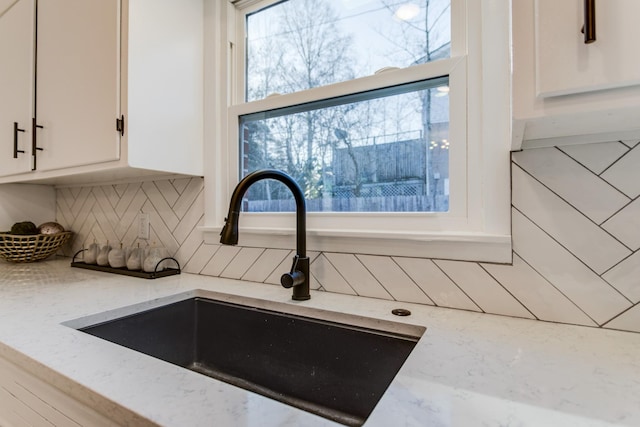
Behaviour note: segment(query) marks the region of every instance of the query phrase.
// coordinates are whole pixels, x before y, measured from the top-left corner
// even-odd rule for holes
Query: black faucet
[[[220,243],[227,245],[236,245],[238,241],[238,224],[241,207],[242,199],[248,188],[256,182],[265,179],[274,179],[285,184],[293,194],[296,204],[296,252],[291,271],[281,276],[281,285],[286,288],[293,288],[292,300],[310,300],[309,259],[306,255],[306,207],[304,195],[297,183],[288,175],[282,171],[271,169],[261,169],[253,172],[244,177],[235,188],[232,195],[228,214],[221,232]]]

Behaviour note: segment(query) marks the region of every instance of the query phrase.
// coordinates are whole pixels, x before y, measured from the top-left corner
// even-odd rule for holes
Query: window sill
[[[511,263],[512,255],[511,236],[479,233],[441,233],[437,232],[421,233],[404,233],[377,231],[321,230],[307,230],[307,249],[313,251],[339,252],[391,256],[401,256],[498,263]],[[239,246],[290,249],[295,248],[295,229],[259,228],[241,228],[239,234]],[[219,244],[220,227],[202,227],[205,244]]]

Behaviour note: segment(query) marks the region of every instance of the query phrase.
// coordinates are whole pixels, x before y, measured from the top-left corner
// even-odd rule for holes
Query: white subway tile
[[[312,277],[316,279],[317,283],[326,291],[331,292],[352,295],[356,295],[355,291],[346,281],[324,255],[320,254],[311,265],[311,271]]]
[[[551,283],[600,325],[606,322],[631,305],[629,301],[570,253],[547,235],[534,224],[514,209],[512,213],[513,235],[513,250],[547,280]]]
[[[614,319],[603,326],[605,328],[635,332],[640,332],[640,305],[635,305],[635,306]]]
[[[191,206],[202,191],[203,189],[204,181],[200,178],[191,178],[186,186],[173,206],[173,210],[178,218],[181,218]]]
[[[242,277],[243,280],[258,282],[264,282],[274,271],[287,256],[290,251],[285,249],[266,249]]]
[[[640,142],[640,140],[622,140],[619,142],[621,142],[631,148],[632,148],[639,144]]]
[[[241,248],[237,246],[220,245],[216,252],[202,270],[200,274],[211,276],[219,276],[233,258],[237,255]]]
[[[484,268],[539,319],[547,321],[595,326],[595,322],[591,319],[559,291],[528,265],[518,256],[514,254],[513,265],[481,264]]]
[[[512,202],[515,207],[554,239],[589,266],[597,273],[601,274],[631,253],[631,251],[574,208],[523,171],[515,164],[512,169]]]
[[[354,255],[350,254],[332,253],[324,253],[328,259],[352,288],[359,294],[357,295],[390,300],[394,299]]]
[[[221,277],[236,279],[240,279],[256,261],[265,250],[262,248],[257,248],[243,247],[237,255],[233,258],[220,274]]]
[[[177,242],[182,243],[191,232],[198,224],[204,216],[204,192],[200,192],[195,200],[189,208],[180,218],[179,222],[172,232]]]
[[[513,154],[514,161],[527,172],[578,210],[598,224],[600,224],[607,219],[630,201],[627,197],[600,178],[556,148],[533,149],[521,151]]]
[[[395,263],[391,257],[384,256],[362,255],[357,255],[357,257],[371,273],[393,297],[397,301],[410,302],[431,305],[435,304],[415,282]]]
[[[287,252],[281,261],[274,269],[272,272],[264,281],[266,283],[272,284],[280,286],[280,279],[283,273],[290,271],[295,253],[295,251],[291,250],[287,250]]]
[[[640,249],[640,197],[617,213],[607,221],[603,223],[602,227],[630,248],[634,250]]]
[[[165,199],[170,206],[173,206],[176,201],[180,195],[176,190],[169,180],[159,180],[154,182],[160,193]]]
[[[617,141],[609,142],[587,144],[567,145],[560,148],[561,150],[596,174],[600,174],[615,161],[627,152],[630,149],[625,145]]]
[[[479,307],[448,277],[436,266],[432,260],[427,259],[415,258],[395,257],[394,259],[400,266],[434,302],[437,306],[476,311],[481,311]]]
[[[482,310],[488,313],[528,318],[534,318],[534,316],[519,302],[511,295],[494,279],[476,263],[460,261],[438,260],[433,260]]]
[[[173,230],[177,225],[179,221],[178,217],[166,201],[156,186],[154,182],[143,182],[142,188],[149,201],[154,207],[154,209],[170,230]]]
[[[637,146],[629,152],[604,172],[601,176],[607,181],[631,198],[634,198],[640,195],[640,146]]]
[[[202,271],[208,264],[212,259],[215,253],[220,249],[221,245],[208,245],[201,242],[197,249],[193,254],[193,255],[183,267],[184,271],[189,273],[200,274],[206,274]],[[178,258],[179,262],[184,258]]]
[[[640,302],[640,250],[617,265],[602,276],[604,279],[617,289],[634,303]]]

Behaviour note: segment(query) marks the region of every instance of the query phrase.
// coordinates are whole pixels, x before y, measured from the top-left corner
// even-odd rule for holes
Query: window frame
[[[450,141],[464,141],[450,146],[450,208],[449,212],[382,213],[332,212],[308,213],[308,246],[311,250],[456,259],[497,262],[511,262],[509,177],[510,107],[509,0],[452,0],[452,37],[450,58],[298,92],[244,103],[244,75],[243,70],[244,42],[242,31],[245,15],[280,0],[243,0],[234,2],[206,0],[207,16],[215,18],[207,27],[207,38],[214,46],[205,55],[205,67],[210,67],[211,81],[205,83],[205,109],[213,120],[206,126],[205,173],[205,243],[215,244],[228,208],[228,201],[239,176],[238,116],[321,99],[448,75],[450,80]],[[293,213],[242,213],[240,223],[240,245],[276,248],[292,248],[295,234]],[[489,89],[491,96],[482,97]]]

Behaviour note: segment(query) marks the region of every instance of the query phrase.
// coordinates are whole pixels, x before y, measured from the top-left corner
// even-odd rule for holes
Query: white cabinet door
[[[33,112],[34,6],[34,0],[19,0],[15,2],[0,2],[0,163],[0,176],[4,176],[29,171],[31,167],[31,120]]]
[[[640,57],[639,53],[640,35],[637,22],[640,15],[640,0],[596,0],[596,41],[590,44],[585,44],[583,35],[580,31],[584,23],[584,0],[536,0],[536,75],[537,95],[543,97],[571,94],[640,84]]]
[[[36,131],[38,151],[36,157],[36,170],[43,171],[110,161],[120,159],[120,135],[116,128],[116,120],[120,112],[120,0],[86,1],[82,0],[39,1],[38,8],[36,90],[36,120],[41,127]]]

